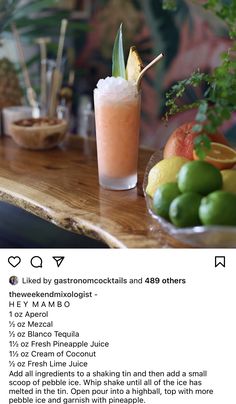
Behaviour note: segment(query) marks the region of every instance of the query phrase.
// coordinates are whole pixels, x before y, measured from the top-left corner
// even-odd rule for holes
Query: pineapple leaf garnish
[[[112,58],[112,76],[115,77],[121,77],[125,79],[126,79],[126,73],[124,57],[123,41],[122,28],[122,24],[121,24],[117,33],[114,44]]]

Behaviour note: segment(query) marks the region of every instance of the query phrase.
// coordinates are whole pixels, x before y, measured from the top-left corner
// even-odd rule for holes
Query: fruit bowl
[[[163,153],[160,149],[152,155],[147,165],[144,177],[143,186],[144,193],[147,207],[148,211],[153,218],[155,223],[157,223],[157,227],[161,226],[164,231],[176,239],[180,241],[193,247],[208,248],[236,248],[236,226],[199,226],[187,228],[178,228],[166,220],[161,217],[157,215],[153,212],[152,207],[153,202],[151,197],[147,196],[146,189],[148,182],[148,175],[151,168],[158,162],[163,159]]]
[[[64,139],[66,135],[68,125],[66,121],[55,118],[42,117],[37,119],[33,118],[25,119],[15,122],[11,124],[11,131],[12,137],[17,144],[22,147],[33,150],[39,150],[50,149],[60,144]]]

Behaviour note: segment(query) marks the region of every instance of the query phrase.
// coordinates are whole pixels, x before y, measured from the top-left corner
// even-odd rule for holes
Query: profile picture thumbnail
[[[18,277],[16,276],[11,276],[9,279],[9,283],[12,285],[17,285],[18,283]]]

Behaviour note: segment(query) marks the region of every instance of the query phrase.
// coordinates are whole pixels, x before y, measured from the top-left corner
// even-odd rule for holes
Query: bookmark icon
[[[215,268],[219,267],[217,266],[222,266],[224,269],[226,265],[226,260],[225,256],[215,256]]]
[[[65,257],[63,256],[53,256],[52,258],[54,259],[56,263],[58,268],[59,268],[64,260]]]

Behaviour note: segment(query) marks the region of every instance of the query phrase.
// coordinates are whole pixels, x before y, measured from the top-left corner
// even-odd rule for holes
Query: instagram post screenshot
[[[1,317],[0,372],[2,404],[81,404],[85,403],[126,404],[235,404],[236,354],[235,295],[236,231],[236,0],[0,0],[0,297]]]

